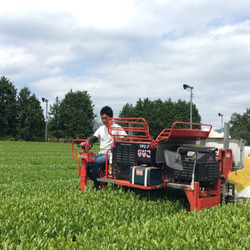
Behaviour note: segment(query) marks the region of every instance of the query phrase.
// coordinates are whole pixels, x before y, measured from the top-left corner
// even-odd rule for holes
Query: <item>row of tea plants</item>
[[[71,154],[71,144],[23,142],[0,142],[0,245],[2,249],[250,249],[250,201],[241,201],[231,204],[214,207],[209,210],[205,209],[198,212],[189,212],[189,206],[183,191],[169,189],[153,191],[146,191],[114,187],[110,184],[97,192],[91,189],[92,183],[88,183],[88,190],[78,192],[80,182],[77,173],[77,164]],[[95,153],[98,148],[94,148]]]

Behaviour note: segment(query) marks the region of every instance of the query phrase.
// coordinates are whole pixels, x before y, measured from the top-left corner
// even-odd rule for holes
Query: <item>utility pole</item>
[[[218,116],[221,117],[221,128],[223,128],[223,114],[219,113],[218,112]]]
[[[190,129],[192,129],[192,123],[191,125],[192,121],[192,91],[194,87],[190,86],[186,84],[183,84],[183,87],[185,91],[186,89],[190,90]]]
[[[46,102],[46,112],[45,119],[46,123],[45,128],[45,142],[47,142],[47,127],[48,113],[48,100],[47,99],[43,97],[42,100],[44,102]]]

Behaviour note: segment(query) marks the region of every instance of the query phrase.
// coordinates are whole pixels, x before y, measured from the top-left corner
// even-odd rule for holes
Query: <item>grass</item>
[[[182,191],[169,189],[153,191],[145,191],[115,187],[109,185],[97,192],[89,189],[78,192],[79,182],[77,164],[71,154],[71,144],[24,142],[0,142],[0,248],[5,249],[248,249],[250,245],[249,229],[250,225],[250,201],[214,207],[209,210],[205,209],[198,212],[189,212],[189,207],[185,196]],[[98,153],[98,147],[94,146],[93,151]],[[93,185],[89,181],[88,188]]]

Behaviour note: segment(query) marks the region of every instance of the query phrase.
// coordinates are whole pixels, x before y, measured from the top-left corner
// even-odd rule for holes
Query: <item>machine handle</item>
[[[78,165],[79,166],[80,166],[80,162],[79,162],[77,157],[74,152],[74,144],[77,142],[83,142],[87,143],[85,145],[85,150],[88,154],[90,149],[91,149],[92,145],[90,145],[88,141],[85,139],[74,139],[72,142],[71,148],[71,152],[75,160],[77,161]]]

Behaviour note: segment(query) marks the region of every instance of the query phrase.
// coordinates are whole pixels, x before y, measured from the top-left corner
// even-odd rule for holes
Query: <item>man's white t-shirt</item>
[[[105,154],[106,154],[106,151],[111,148],[111,147],[113,143],[113,139],[109,133],[108,132],[108,128],[104,125],[102,125],[95,131],[94,136],[98,138],[100,142],[100,152],[98,153]],[[122,130],[112,130],[112,135],[126,135],[126,133],[125,131],[121,129]],[[122,127],[117,124],[113,123],[112,126],[113,127]]]

